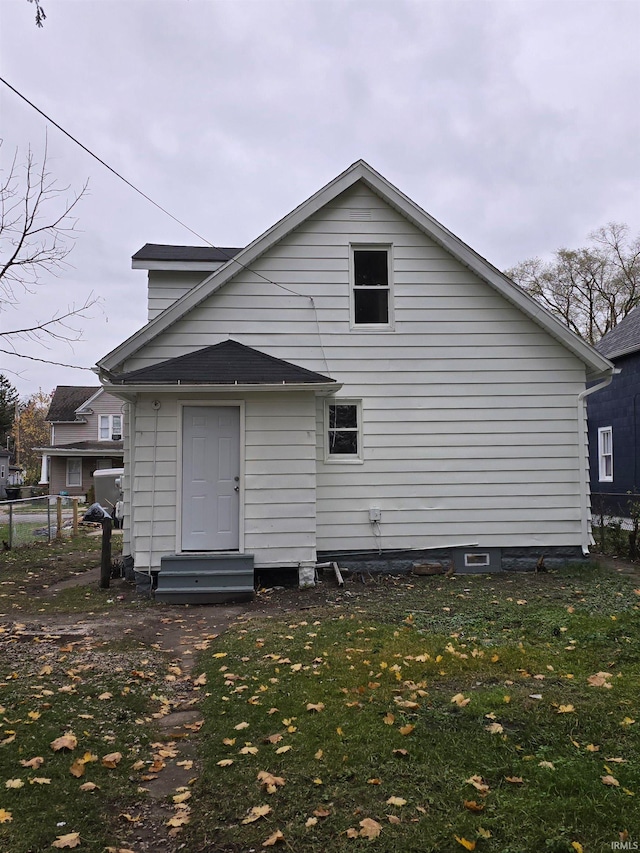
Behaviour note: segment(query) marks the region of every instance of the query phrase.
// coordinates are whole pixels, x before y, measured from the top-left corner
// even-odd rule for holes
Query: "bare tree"
[[[37,27],[43,27],[46,16],[45,12],[41,4],[40,0],[28,0],[29,3],[34,3],[36,8],[35,22]]]
[[[58,275],[68,267],[66,259],[72,249],[77,235],[75,209],[87,191],[86,183],[79,192],[69,197],[69,187],[60,187],[47,169],[47,150],[46,143],[41,164],[37,163],[30,147],[23,164],[19,164],[17,151],[6,174],[0,181],[0,314],[18,306],[25,295],[34,293],[44,285],[43,274]],[[34,358],[18,351],[16,346],[19,342],[36,341],[45,346],[47,342],[60,341],[74,342],[80,339],[81,333],[75,322],[78,318],[86,318],[88,309],[99,300],[91,292],[80,305],[68,304],[46,319],[7,330],[0,330],[0,341],[8,347],[0,351],[25,358]]]
[[[552,261],[545,262],[538,258],[528,259],[505,273],[573,331],[590,343],[594,344],[640,303],[640,235],[631,238],[629,226],[612,222],[589,234],[589,245],[578,249],[559,249],[555,253]]]

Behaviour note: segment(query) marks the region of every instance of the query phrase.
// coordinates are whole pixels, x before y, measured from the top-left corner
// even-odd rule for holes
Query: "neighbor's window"
[[[325,410],[327,443],[326,450],[326,459],[336,461],[353,461],[362,459],[361,410],[360,401],[327,401]]]
[[[490,557],[488,553],[464,553],[464,565],[467,567],[490,566]]]
[[[352,326],[391,326],[392,321],[390,259],[391,253],[390,248],[366,247],[352,247]]]
[[[81,487],[82,483],[82,458],[68,458],[66,465],[66,485],[69,487]]]
[[[111,440],[118,441],[122,439],[122,415],[118,414],[112,415],[100,415],[99,420],[99,440]]]
[[[613,454],[612,427],[598,428],[598,448],[599,470],[599,480],[606,482],[613,482]]]

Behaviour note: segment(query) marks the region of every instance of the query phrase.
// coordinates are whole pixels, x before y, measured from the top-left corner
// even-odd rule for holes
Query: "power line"
[[[87,371],[92,371],[92,368],[58,362],[47,359],[39,358],[8,350],[0,349],[0,352],[3,353],[20,358],[23,358],[57,366]]]
[[[179,219],[141,190],[82,143],[14,87],[6,80],[0,76],[0,82],[4,83],[8,88],[31,107],[98,162],[159,210],[199,239],[225,256],[228,260],[232,260],[242,268],[261,278],[268,283],[280,288],[294,295],[311,299],[303,294],[298,293],[270,279],[247,266],[201,235],[185,223]]]

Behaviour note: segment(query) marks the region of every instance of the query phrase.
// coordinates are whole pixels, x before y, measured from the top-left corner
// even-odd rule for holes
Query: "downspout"
[[[606,387],[612,382],[613,376],[621,371],[615,368],[610,374],[597,384],[580,392],[577,399],[578,442],[579,458],[579,487],[581,526],[581,546],[584,557],[589,556],[589,548],[590,542],[588,516],[588,498],[590,494],[588,472],[587,447],[587,440],[585,434],[585,411],[584,400],[592,394]]]

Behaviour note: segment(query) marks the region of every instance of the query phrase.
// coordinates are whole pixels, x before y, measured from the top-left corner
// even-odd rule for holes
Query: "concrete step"
[[[221,590],[208,587],[195,588],[191,587],[179,587],[163,589],[159,587],[154,591],[154,598],[162,603],[173,604],[219,604],[249,601],[254,597],[254,587],[231,587]]]

